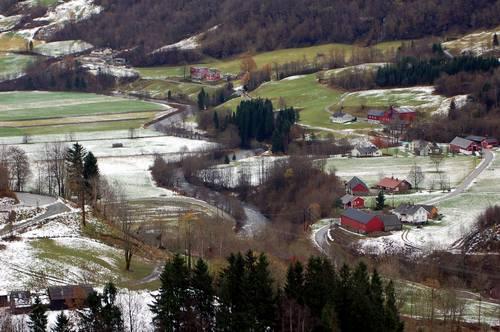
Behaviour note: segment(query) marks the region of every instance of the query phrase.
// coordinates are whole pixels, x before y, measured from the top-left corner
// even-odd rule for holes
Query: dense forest
[[[355,0],[351,1],[333,0],[221,0],[170,0],[166,1],[150,0],[95,0],[106,9],[103,13],[83,22],[68,26],[56,35],[54,39],[83,39],[98,46],[108,46],[119,49],[138,47],[145,53],[217,26],[219,27],[205,36],[202,47],[204,53],[218,57],[224,57],[250,50],[260,51],[286,47],[295,47],[327,42],[363,42],[368,44],[386,40],[417,38],[430,35],[439,35],[485,27],[497,26],[499,22],[500,1],[480,0],[416,0],[404,1],[388,0]]]

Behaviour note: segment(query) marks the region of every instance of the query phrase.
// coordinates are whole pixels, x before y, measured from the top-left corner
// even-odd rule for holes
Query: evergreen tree
[[[198,259],[192,272],[191,283],[193,294],[193,305],[197,318],[197,329],[204,331],[211,331],[213,328],[214,304],[213,306],[214,296],[213,279],[209,273],[207,264],[202,259]]]
[[[46,307],[42,303],[39,297],[37,296],[34,303],[32,311],[29,316],[30,321],[29,321],[28,325],[31,332],[45,332],[47,328],[47,321],[48,321],[46,313]]]
[[[115,302],[116,301],[117,289],[112,282],[106,284],[104,288],[102,297],[104,304],[101,310],[101,324],[103,331],[114,332],[123,331],[123,324],[122,313],[120,309]]]
[[[495,48],[499,46],[499,42],[497,33],[496,32],[493,36],[493,45]]]
[[[366,264],[360,262],[352,274],[352,284],[353,290],[352,305],[353,311],[349,313],[353,322],[356,322],[355,329],[351,326],[351,331],[377,331],[379,330],[374,330],[373,319],[376,310],[381,311],[381,308],[374,308],[371,301],[370,283],[369,276]]]
[[[219,130],[220,124],[219,126],[219,122],[218,113],[216,112],[214,112],[213,117],[214,128],[218,130]]]
[[[177,253],[172,259],[167,261],[160,277],[161,287],[158,295],[154,295],[154,300],[151,309],[154,315],[153,322],[157,329],[163,331],[168,331],[179,330],[186,315],[189,305],[189,295],[188,291],[189,285],[189,271],[184,260]]]
[[[197,102],[199,110],[203,110],[206,108],[208,96],[205,91],[204,88],[202,88],[197,97]]]
[[[172,97],[172,95],[171,90],[168,90],[167,95],[167,99],[169,99],[169,101]]]
[[[455,99],[453,98],[450,103],[450,104],[448,112],[448,118],[451,120],[456,120],[458,117],[459,116],[458,111],[456,105]]]
[[[311,257],[308,262],[305,275],[304,292],[304,303],[310,308],[311,312],[319,316],[321,315],[323,309],[330,301],[333,297],[335,288],[337,282],[335,272],[332,265],[327,259],[318,257]]]
[[[372,306],[372,331],[384,331],[384,310],[376,310],[384,307],[384,290],[382,281],[377,271],[378,270],[374,270],[370,282],[370,291]]]
[[[237,155],[233,154],[232,159],[234,161],[236,161],[236,156]]]
[[[231,254],[228,258],[228,265],[221,273],[218,284],[218,291],[219,305],[217,309],[216,318],[217,330],[222,331],[249,331],[248,305],[250,304],[247,298],[248,292],[246,288],[245,277],[245,262],[241,254]]]
[[[348,266],[345,263],[339,271],[339,282],[335,296],[335,302],[336,310],[338,317],[340,321],[339,326],[341,331],[350,331],[348,330],[357,323],[352,319],[351,314],[354,309],[352,305],[353,299],[353,282],[351,276],[351,272]]]
[[[65,312],[61,312],[61,313],[57,315],[55,326],[51,329],[51,332],[74,332],[74,331],[71,326],[71,324],[68,318],[64,313]]]
[[[400,319],[398,310],[396,304],[395,292],[394,287],[392,280],[391,280],[386,287],[385,292],[386,298],[384,312],[385,322],[384,320],[385,331],[392,332],[402,332],[404,329],[404,323]]]
[[[99,331],[100,325],[100,312],[102,308],[101,297],[97,292],[93,291],[93,292],[89,294],[86,301],[88,308],[85,310],[79,312],[80,319],[79,322],[79,329],[83,332],[94,332]]]
[[[80,206],[82,210],[82,223],[84,227],[86,223],[85,208],[85,194],[86,188],[85,181],[83,173],[84,169],[84,160],[87,154],[83,146],[76,142],[72,147],[68,149],[66,153],[65,160],[67,172],[67,177],[70,190],[75,194],[79,196]]]
[[[225,155],[224,162],[226,164],[230,164],[230,160],[228,156],[229,155]]]
[[[382,189],[378,194],[376,198],[376,205],[375,210],[383,210],[385,206],[385,195]]]
[[[273,153],[275,153],[284,152],[284,148],[283,139],[282,135],[279,130],[275,130],[272,136],[272,147],[271,149]]]
[[[303,304],[304,288],[304,280],[305,282],[304,273],[304,269],[302,263],[298,261],[288,267],[286,282],[284,290],[287,297],[296,300],[298,304]]]
[[[99,170],[97,160],[95,156],[94,156],[92,152],[88,152],[85,156],[83,162],[84,162],[83,169],[83,176],[85,180],[90,181],[91,179],[99,177]]]

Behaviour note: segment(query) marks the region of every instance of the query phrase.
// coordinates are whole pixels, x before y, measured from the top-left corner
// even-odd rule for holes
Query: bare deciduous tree
[[[425,177],[425,176],[420,166],[418,166],[416,162],[415,162],[411,168],[409,173],[408,178],[413,187],[417,190],[419,189],[420,184],[424,181]]]
[[[8,151],[10,164],[10,171],[15,183],[14,187],[16,191],[22,191],[25,185],[31,174],[29,160],[24,150],[14,146],[15,147],[10,147]]]

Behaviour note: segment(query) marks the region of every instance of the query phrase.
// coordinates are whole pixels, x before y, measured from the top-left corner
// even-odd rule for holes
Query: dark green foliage
[[[376,205],[375,210],[383,210],[385,206],[385,195],[383,191],[381,189],[378,194],[376,198]]]
[[[214,112],[213,118],[214,128],[217,130],[219,130],[220,125],[219,122],[218,113],[216,112]]]
[[[84,160],[87,154],[87,153],[83,146],[78,143],[74,143],[72,147],[67,150],[65,159],[67,167],[69,178],[81,178],[83,175],[84,164]]]
[[[289,266],[287,273],[287,278],[284,290],[285,294],[288,298],[294,299],[298,304],[303,304],[304,300],[304,284],[305,280],[304,273],[304,269],[302,264],[299,260]]]
[[[233,154],[232,159],[234,161],[236,161],[236,156],[237,155]]]
[[[400,319],[398,310],[396,304],[394,285],[392,279],[388,284],[385,289],[386,298],[384,310],[384,321],[385,331],[396,332],[400,332],[404,330],[404,324]]]
[[[208,103],[209,95],[205,92],[206,91],[202,88],[197,97],[197,103],[199,110],[205,110],[208,105]]]
[[[115,303],[117,293],[117,289],[112,282],[106,284],[102,294],[99,294],[95,291],[90,294],[87,299],[88,309],[80,312],[80,319],[79,330],[83,332],[120,332],[124,329],[121,309]]]
[[[202,259],[198,259],[192,272],[191,281],[191,285],[193,292],[193,308],[198,318],[198,322],[197,326],[198,330],[209,331],[213,328],[214,307],[213,303],[214,297],[213,279],[209,273],[207,264]]]
[[[56,322],[54,327],[51,330],[51,332],[73,332],[72,326],[68,318],[64,313],[65,312],[60,312],[57,316]]]
[[[498,47],[499,46],[499,42],[497,33],[496,32],[493,36],[493,45],[494,47]]]
[[[39,297],[37,296],[34,303],[32,311],[29,316],[29,320],[28,324],[30,331],[35,332],[45,332],[47,328],[47,322],[46,307],[42,303]]]
[[[86,181],[90,181],[92,179],[98,178],[99,176],[99,170],[96,157],[94,156],[92,152],[88,152],[85,156],[84,159],[83,172],[83,176]]]
[[[189,271],[183,258],[178,255],[176,255],[165,264],[164,270],[160,276],[161,286],[159,294],[155,296],[151,309],[154,315],[153,322],[156,328],[162,331],[168,331],[179,330],[183,321],[185,320],[188,309],[189,299]]]
[[[455,57],[451,59],[441,57],[436,59],[422,60],[410,57],[406,57],[393,64],[386,65],[378,69],[375,80],[377,85],[382,87],[391,86],[412,86],[422,84],[431,84],[443,73],[450,75],[454,75],[460,72],[465,72],[486,71],[497,68],[500,64],[496,58],[491,57],[471,56],[465,56]]]
[[[225,155],[224,159],[224,163],[226,164],[230,164],[230,160],[228,156],[229,155]]]

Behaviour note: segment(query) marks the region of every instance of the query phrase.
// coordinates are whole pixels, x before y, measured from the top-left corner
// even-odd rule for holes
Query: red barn
[[[384,231],[384,224],[380,217],[360,210],[349,208],[341,215],[341,225],[349,229],[351,229],[357,232],[366,234],[376,232],[380,232]]]
[[[387,110],[369,110],[367,116],[367,117],[370,122],[387,123],[397,119],[408,125],[416,119],[416,111],[410,108],[406,107],[391,107]]]
[[[348,194],[355,195],[366,195],[370,193],[369,187],[368,187],[364,181],[355,176],[350,180],[346,183],[346,191]]]
[[[212,82],[214,81],[218,81],[222,79],[222,76],[220,71],[216,69],[204,67],[191,67],[190,70],[191,78],[192,80],[203,81],[208,81]]]
[[[341,199],[344,209],[353,208],[359,209],[360,208],[364,208],[364,202],[365,202],[363,198],[354,196],[349,194],[345,194]]]
[[[382,110],[369,110],[367,114],[367,118],[370,122],[374,122],[385,123],[390,122],[389,114],[386,111]]]
[[[470,135],[465,138],[465,139],[473,142],[482,147],[487,149],[500,146],[499,145],[499,141],[495,138],[490,138],[482,136],[478,136]]]
[[[472,152],[481,150],[481,145],[471,140],[459,137],[455,137],[450,144],[450,151],[454,153],[458,153],[471,154]]]

